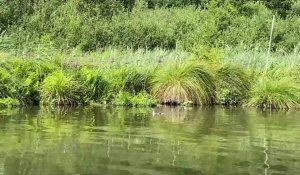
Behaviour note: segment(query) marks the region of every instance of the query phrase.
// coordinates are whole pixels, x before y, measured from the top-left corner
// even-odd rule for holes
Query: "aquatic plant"
[[[167,65],[163,67],[158,68],[151,80],[151,91],[154,96],[159,99],[161,103],[170,104],[181,104],[185,102],[191,101],[195,104],[201,104],[199,105],[209,104],[213,103],[215,99],[215,93],[216,87],[212,76],[204,67],[204,66],[196,62],[192,61],[179,64]]]
[[[81,104],[86,103],[86,89],[82,84],[81,82],[74,80],[73,76],[66,75],[61,71],[57,71],[50,75],[51,76],[46,77],[42,84],[41,95],[41,97],[42,103],[46,104],[57,105],[77,105]]]

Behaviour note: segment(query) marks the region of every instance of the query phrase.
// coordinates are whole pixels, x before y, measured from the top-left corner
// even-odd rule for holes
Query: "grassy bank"
[[[235,105],[254,106],[262,108],[299,108],[299,85],[300,11],[300,0],[283,0],[279,1],[253,0],[242,1],[230,0],[171,1],[163,0],[104,0],[100,1],[88,0],[45,1],[37,0],[2,0],[0,4],[0,38],[0,106],[35,105],[82,105],[94,103],[129,106],[150,106],[159,104],[202,105]],[[270,36],[270,31],[273,15],[275,19],[270,55],[266,53]]]
[[[135,106],[153,106],[159,104],[197,105],[235,105],[252,106],[271,109],[280,108],[286,109],[291,108],[298,108],[300,104],[299,81],[298,76],[300,72],[298,64],[300,54],[281,55],[277,54],[269,55],[254,51],[247,51],[239,52],[232,49],[217,51],[212,50],[208,53],[201,56],[180,51],[169,51],[161,49],[150,50],[131,50],[108,49],[97,52],[85,53],[75,50],[67,53],[62,53],[55,51],[39,52],[21,55],[16,55],[6,52],[0,53],[0,106],[33,105],[84,105],[96,103],[110,105]]]

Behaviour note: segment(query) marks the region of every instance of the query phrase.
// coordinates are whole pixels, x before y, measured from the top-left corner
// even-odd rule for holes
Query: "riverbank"
[[[97,104],[131,106],[154,106],[158,104],[181,105],[239,105],[273,109],[277,108],[286,109],[300,107],[299,78],[299,54],[280,55],[276,54],[269,55],[263,52],[249,51],[239,51],[234,49],[208,50],[205,55],[193,54],[174,50],[170,51],[159,49],[149,51],[144,49],[136,50],[110,49],[88,53],[83,53],[75,50],[67,53],[63,53],[55,51],[28,53],[15,55],[9,52],[1,52],[0,57],[1,64],[0,73],[0,107],[27,105],[80,105]]]

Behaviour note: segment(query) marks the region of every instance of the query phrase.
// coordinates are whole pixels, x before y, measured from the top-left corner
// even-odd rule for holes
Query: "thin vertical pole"
[[[273,15],[272,25],[271,29],[269,42],[268,53],[269,55],[271,53],[272,41],[273,34],[275,22],[275,15]]]

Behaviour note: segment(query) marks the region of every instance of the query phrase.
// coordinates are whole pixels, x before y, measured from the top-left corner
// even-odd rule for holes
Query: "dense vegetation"
[[[210,105],[214,104],[255,106],[266,108],[298,108],[300,103],[299,84],[299,54],[289,55],[269,55],[255,51],[239,53],[232,49],[226,50],[215,60],[202,59],[197,56],[177,51],[169,51],[157,49],[152,51],[142,50],[108,50],[104,52],[94,52],[90,54],[78,52],[63,54],[59,52],[46,52],[50,55],[37,54],[30,57],[21,57],[2,53],[0,74],[1,90],[1,106],[9,106],[35,104],[64,105],[75,105],[95,103],[128,106],[152,106],[161,103],[166,104],[197,105]],[[158,58],[150,61],[149,58]]]
[[[49,1],[15,0],[1,0],[0,5],[0,65],[0,106],[13,106],[30,104],[75,105],[94,103],[134,106],[138,105],[175,104],[187,104],[210,105],[214,104],[255,106],[265,108],[296,108],[300,107],[299,78],[300,18],[300,2],[295,0],[249,0],[245,1],[227,0],[110,0],[53,0]],[[265,53],[268,47],[272,15],[276,17],[275,27],[272,38],[271,55]]]
[[[270,30],[272,15],[276,15],[277,20],[272,50],[285,53],[299,50],[300,2],[292,0],[264,0],[260,1],[254,0],[241,1],[231,0],[178,0],[174,1],[164,0],[130,0],[126,1],[118,0],[69,0],[65,1],[55,0],[48,1],[16,0],[1,0],[0,4],[1,8],[0,15],[0,34],[5,35],[0,44],[1,48],[15,48],[32,50],[37,45],[44,45],[48,47],[53,47],[63,50],[71,49],[77,47],[85,51],[89,51],[113,46],[124,48],[143,48],[152,49],[158,47],[168,49],[182,49],[192,52],[198,52],[202,49],[210,48],[231,47],[243,46],[263,50],[267,49]]]

